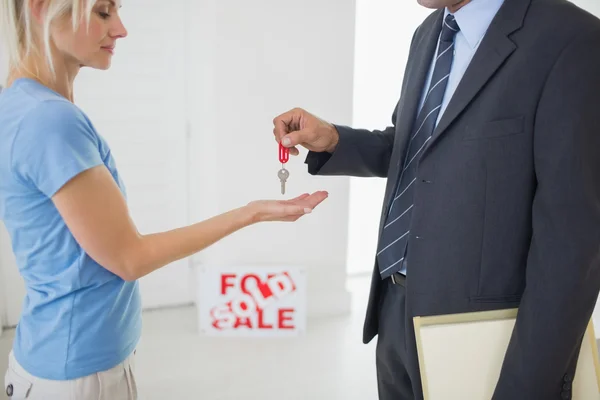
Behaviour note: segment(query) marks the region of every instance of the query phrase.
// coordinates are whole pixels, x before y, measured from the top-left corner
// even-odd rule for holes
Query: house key
[[[281,162],[282,168],[278,172],[278,177],[281,183],[281,194],[284,195],[285,193],[285,188],[286,182],[289,177],[289,171],[285,167],[285,163],[289,162],[289,149],[285,147],[280,143],[279,146],[279,161]]]
[[[286,182],[289,177],[289,172],[282,164],[282,168],[278,171],[278,177],[281,183],[281,194],[284,195],[285,193],[285,188]]]

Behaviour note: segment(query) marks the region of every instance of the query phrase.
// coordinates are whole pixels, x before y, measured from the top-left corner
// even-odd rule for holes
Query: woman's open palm
[[[310,212],[328,197],[327,191],[318,191],[311,194],[306,193],[293,199],[287,200],[260,200],[249,203],[249,206],[255,210],[258,222],[275,221],[294,222],[304,215]]]

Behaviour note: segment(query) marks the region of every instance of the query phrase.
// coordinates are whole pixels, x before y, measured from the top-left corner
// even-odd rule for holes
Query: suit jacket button
[[[566,391],[570,391],[572,388],[572,384],[571,382],[567,382],[563,384],[563,389]]]
[[[569,392],[562,392],[561,396],[562,398],[562,399],[566,400],[570,400],[571,398],[571,393]]]
[[[6,389],[6,393],[8,397],[11,397],[13,394],[13,385],[11,384],[9,384]]]
[[[565,374],[564,377],[564,381],[567,382],[572,382],[573,380],[572,376],[569,374]]]

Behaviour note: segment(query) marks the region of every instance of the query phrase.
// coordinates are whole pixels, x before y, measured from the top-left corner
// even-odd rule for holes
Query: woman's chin
[[[84,66],[86,67],[99,70],[108,70],[111,66],[111,61],[110,59],[108,60],[99,60],[94,62],[88,63]]]
[[[100,65],[95,69],[102,70],[106,70],[110,69],[111,65],[110,61],[109,63],[103,64],[104,65]]]

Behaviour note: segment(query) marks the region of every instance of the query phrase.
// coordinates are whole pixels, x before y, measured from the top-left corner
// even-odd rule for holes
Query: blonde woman
[[[265,221],[296,221],[328,197],[326,192],[317,192],[286,201],[257,201],[194,225],[151,235],[140,235],[128,213],[124,187],[108,145],[98,133],[84,112],[73,103],[74,80],[82,66],[109,69],[115,45],[128,34],[118,14],[121,0],[0,0],[0,25],[10,53],[10,72],[7,86],[0,95],[0,215],[10,234],[19,269],[26,283],[27,294],[5,377],[5,391],[11,399],[56,400],[117,400],[138,398],[132,362],[141,332],[141,310],[138,279],[174,261],[196,253],[236,231],[252,224]]]

